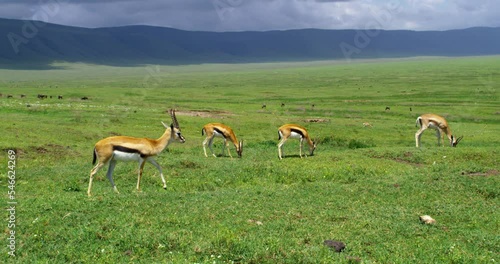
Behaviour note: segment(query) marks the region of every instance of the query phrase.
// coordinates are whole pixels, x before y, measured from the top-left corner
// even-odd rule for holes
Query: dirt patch
[[[464,171],[460,174],[473,177],[485,177],[496,176],[500,175],[500,171],[498,170],[493,169],[486,172],[466,172]]]
[[[424,166],[423,165],[423,164],[415,162],[410,161],[400,158],[393,158],[392,160],[399,163],[413,166],[418,167]]]
[[[409,157],[413,157],[413,153],[412,152],[408,152],[408,151],[404,153],[403,152],[403,156],[407,158]]]
[[[18,158],[28,158],[35,157],[41,155],[45,155],[66,156],[76,156],[76,152],[75,152],[68,146],[64,146],[56,144],[46,144],[39,146],[32,146],[25,148],[15,148],[16,153]]]
[[[185,160],[184,160],[180,162],[180,165],[184,168],[189,169],[193,169],[200,168],[200,166],[196,163],[191,161]]]
[[[357,103],[361,102],[359,103],[371,102],[371,100],[343,100],[343,102],[350,103]]]
[[[60,153],[67,152],[71,151],[69,146],[64,146],[56,144],[46,144],[40,147],[34,147],[38,150],[40,150],[46,152],[51,152]]]
[[[190,116],[206,118],[221,118],[227,116],[233,116],[234,114],[230,112],[226,111],[210,110],[184,110],[182,111],[176,111],[176,115],[183,116]]]
[[[326,123],[330,121],[328,119],[316,118],[312,118],[310,119],[305,119],[304,122],[315,123]]]
[[[43,154],[48,152],[50,151],[46,148],[42,146],[38,146],[40,147],[33,147],[32,150],[33,150],[37,153],[39,154]]]
[[[370,155],[372,158],[385,159],[394,161],[402,164],[409,165],[417,167],[420,167],[424,165],[424,164],[412,160],[413,154],[412,152],[404,152],[402,155],[394,157],[392,157],[384,155]]]

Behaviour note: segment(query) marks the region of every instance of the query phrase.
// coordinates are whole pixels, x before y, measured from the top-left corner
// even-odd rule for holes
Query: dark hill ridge
[[[217,62],[241,63],[245,62],[288,61],[370,58],[384,58],[422,56],[463,56],[500,54],[500,28],[472,28],[460,30],[438,31],[417,31],[395,30],[391,31],[335,30],[304,29],[279,31],[251,32],[218,32],[186,31],[169,28],[146,26],[129,26],[93,29],[47,24],[35,21],[0,19],[0,55],[0,64],[4,68],[30,64],[47,65],[54,61],[81,62],[112,65],[117,64],[183,64]]]

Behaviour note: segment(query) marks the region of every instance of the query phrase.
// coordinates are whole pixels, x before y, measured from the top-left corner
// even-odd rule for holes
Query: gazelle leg
[[[230,151],[230,147],[229,144],[225,138],[224,144],[225,142],[225,146],[230,157],[233,158]]]
[[[115,184],[112,177],[113,172],[116,164],[116,160],[111,159],[109,163],[109,167],[106,175],[110,182],[113,189],[116,193],[119,193]]]
[[[106,164],[98,162],[98,164],[91,170],[88,189],[87,193],[89,197],[90,195],[91,197],[91,191],[93,180],[94,175],[98,172],[100,168],[101,168]]]
[[[139,161],[139,166],[138,179],[136,188],[139,193],[140,191],[140,183],[143,171],[143,170],[146,160],[141,158]]]
[[[287,139],[285,138],[284,138],[279,142],[278,147],[278,151],[280,161],[282,158],[282,153],[283,155],[282,148],[283,144],[285,143]]]
[[[221,156],[224,156],[225,149],[226,143],[226,139],[224,139],[224,141],[222,145],[221,154]]]
[[[162,172],[161,166],[152,158],[148,158],[147,161],[156,167],[160,173],[161,179],[163,184],[163,188],[166,189],[166,181]]]
[[[205,156],[208,157],[206,149],[206,146],[210,139],[208,136],[203,142],[203,148]]]
[[[301,159],[302,157],[302,153],[303,143],[303,139],[301,136],[300,140],[299,149],[299,155]]]
[[[213,141],[214,137],[210,138],[208,145],[211,152],[214,157],[218,157],[214,154],[213,147]]]
[[[416,145],[417,148],[420,147],[421,137],[422,133],[424,132],[426,128],[423,128],[423,127],[417,131],[415,135]]]
[[[436,129],[436,135],[438,142],[438,146],[441,146],[441,133],[439,129]]]

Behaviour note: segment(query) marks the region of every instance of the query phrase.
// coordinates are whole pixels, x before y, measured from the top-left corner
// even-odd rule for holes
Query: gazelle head
[[[456,138],[453,136],[451,136],[451,142],[450,142],[452,147],[456,147],[461,140],[462,140],[463,136],[461,136],[457,138]]]
[[[161,122],[166,129],[170,128],[171,132],[171,139],[169,140],[173,141],[176,140],[180,142],[180,143],[184,143],[185,142],[185,138],[182,136],[181,132],[180,127],[176,118],[174,109],[170,109],[169,112],[170,115],[172,119],[172,122],[170,126],[167,125],[163,122]]]
[[[310,156],[313,156],[314,154],[315,148],[316,150],[317,145],[316,141],[312,141],[312,145],[310,145]]]
[[[238,143],[238,147],[237,152],[239,158],[243,157],[242,156],[243,148],[243,141],[241,141]]]

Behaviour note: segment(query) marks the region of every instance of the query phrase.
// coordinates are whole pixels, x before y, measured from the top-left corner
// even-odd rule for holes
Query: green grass
[[[77,64],[56,64],[59,69],[42,71],[1,70],[0,128],[2,132],[0,167],[4,206],[8,208],[7,149],[16,149],[16,258],[7,256],[8,213],[4,213],[1,262],[82,262],[117,263],[122,262],[211,263],[494,263],[500,259],[499,207],[500,105],[498,98],[500,78],[500,57],[470,57],[466,58],[420,58],[401,60],[378,60],[349,63],[331,62],[172,66],[112,67]],[[162,190],[160,177],[153,166],[146,165],[139,194],[135,190],[137,164],[118,163],[113,176],[121,194],[114,193],[102,169],[93,185],[93,198],[86,196],[94,143],[103,138],[115,134],[156,138],[164,132],[160,120],[170,122],[166,110],[173,107],[179,109],[178,118],[186,143],[170,145],[157,159],[167,176],[167,191]],[[243,159],[203,157],[201,127],[208,122],[227,123],[244,142]],[[446,117],[455,135],[465,137],[457,148],[436,146],[435,132],[425,131],[421,149],[414,148],[415,117],[429,111]],[[277,128],[284,123],[302,123],[319,143],[314,157],[298,158],[298,140],[285,143],[285,160],[277,157]],[[329,239],[344,241],[347,249],[337,254],[322,244]],[[422,225],[417,218],[426,213],[437,220],[436,225]],[[38,93],[55,96],[62,95],[64,99],[36,100]],[[221,152],[221,140],[214,143],[217,154]],[[91,97],[87,102],[79,99],[84,96]],[[323,122],[307,122],[308,118]],[[362,126],[368,121],[373,127]]]

